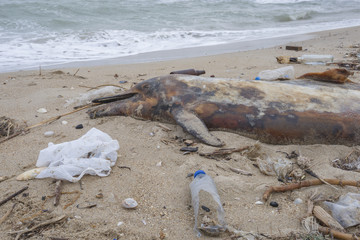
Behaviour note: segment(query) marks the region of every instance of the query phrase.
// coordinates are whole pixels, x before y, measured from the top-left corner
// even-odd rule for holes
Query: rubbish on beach
[[[259,144],[255,144],[254,146],[248,146],[237,148],[225,148],[217,149],[212,152],[208,153],[204,153],[202,152],[198,154],[201,156],[203,156],[208,158],[213,159],[217,157],[228,155],[232,153],[238,152],[241,153],[247,150],[251,151],[259,146]]]
[[[221,230],[226,228],[226,224],[224,218],[225,213],[215,184],[212,178],[203,171],[199,170],[195,172],[193,181],[190,184],[191,195],[192,201],[192,205],[194,209],[195,220],[194,229],[196,233],[197,231],[197,236],[201,236],[199,229],[209,234],[220,234]],[[217,217],[219,224],[215,223],[211,225],[206,224],[206,226],[202,225],[198,228],[198,215],[200,203],[210,207],[210,209],[217,209]]]
[[[205,72],[204,70],[186,69],[186,70],[182,70],[174,71],[170,72],[170,74],[181,74],[194,75],[198,76],[206,73]]]
[[[54,135],[54,131],[46,131],[44,134],[45,137],[50,137]]]
[[[47,168],[45,167],[39,167],[41,168],[36,168],[26,171],[25,172],[21,174],[16,177],[16,180],[21,181],[30,180],[36,178],[40,173],[42,171]]]
[[[319,206],[315,206],[313,209],[313,213],[315,217],[328,227],[339,230],[343,231],[344,229],[339,223],[338,221],[337,221],[321,207]]]
[[[353,150],[343,158],[337,158],[332,161],[332,163],[333,167],[334,167],[349,171],[355,171],[360,172],[360,151],[356,149],[354,150]]]
[[[302,51],[300,50],[302,50],[302,46],[286,46],[286,50]]]
[[[48,112],[47,109],[43,108],[40,108],[36,111],[39,113],[47,113]]]
[[[127,209],[133,209],[137,207],[138,205],[137,201],[132,198],[128,198],[126,199],[122,202],[122,206]]]
[[[310,65],[325,65],[333,62],[334,58],[332,55],[303,55],[299,57],[280,56],[276,57],[278,63],[283,64],[296,63],[300,63]]]
[[[110,95],[116,94],[119,90],[119,87],[111,86],[106,86],[104,87],[99,89],[95,89],[88,92],[82,94],[78,97],[67,100],[66,99],[66,104],[63,106],[67,107],[71,105],[71,104],[82,105],[80,106],[85,105],[91,103],[92,99],[97,98],[104,97]]]
[[[84,174],[88,174],[102,176],[109,176],[111,169],[111,167],[115,165],[117,158],[117,151],[119,148],[118,140],[113,140],[109,135],[95,128],[94,127],[79,139],[59,144],[54,144],[50,142],[48,148],[41,150],[36,165],[38,167],[47,167],[43,170],[35,178],[52,178],[71,181],[69,182],[76,182],[80,180]]]
[[[355,74],[345,69],[331,69],[321,73],[315,72],[307,73],[299,77],[296,78],[299,79],[309,79],[319,81],[327,82],[344,84],[345,83],[352,83],[352,81],[348,79],[348,76],[353,75]]]
[[[266,80],[270,81],[277,80],[289,80],[294,78],[294,67],[292,66],[288,66],[280,68],[279,68],[272,70],[267,70],[261,71],[258,75],[259,80]]]
[[[346,228],[354,226],[360,224],[360,194],[354,193],[348,193],[345,195],[341,196],[337,202],[335,203],[325,201],[324,204],[329,207],[332,213],[332,216],[340,223],[342,227]]]
[[[3,117],[0,117],[0,138],[3,137],[7,137],[17,132],[17,124],[14,122],[16,121],[5,116],[1,116]]]
[[[293,169],[293,163],[290,161],[286,159],[280,158],[276,158],[266,157],[266,159],[257,158],[257,164],[261,173],[271,176],[276,176],[281,179],[286,179],[287,177]]]
[[[358,187],[360,186],[360,182],[359,181],[351,180],[331,179],[323,179],[323,182],[319,179],[313,179],[311,180],[307,180],[295,183],[293,183],[285,185],[275,186],[271,186],[264,192],[263,197],[263,201],[267,201],[272,193],[277,192],[284,192],[302,188],[305,187],[315,186],[325,184],[324,182],[325,182],[331,185],[350,186]]]

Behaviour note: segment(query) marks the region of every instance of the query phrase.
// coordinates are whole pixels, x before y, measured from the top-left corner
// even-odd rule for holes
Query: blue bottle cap
[[[261,78],[260,77],[256,77],[255,80],[261,80]]]
[[[202,174],[206,174],[203,170],[199,170],[194,173],[194,177],[195,179],[197,175]]]

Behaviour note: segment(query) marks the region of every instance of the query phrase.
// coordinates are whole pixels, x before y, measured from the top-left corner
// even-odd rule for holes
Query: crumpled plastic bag
[[[118,140],[113,140],[109,135],[95,128],[93,128],[77,140],[57,144],[49,143],[46,149],[41,150],[36,165],[38,167],[47,167],[38,174],[35,178],[53,178],[63,180],[67,180],[71,182],[77,182],[86,174],[102,176],[109,176],[111,169],[111,167],[115,165],[117,158],[117,151],[119,148]]]
[[[338,201],[339,202],[334,203],[325,201],[324,204],[328,206],[332,212],[332,216],[345,228],[346,228],[360,224],[360,194],[352,193],[347,193],[347,194],[340,197]]]

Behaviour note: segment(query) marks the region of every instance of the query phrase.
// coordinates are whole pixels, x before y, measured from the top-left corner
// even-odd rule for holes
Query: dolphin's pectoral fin
[[[122,103],[114,102],[112,103],[110,103],[99,106],[91,109],[87,111],[87,112],[91,119],[93,119],[108,116],[123,115],[120,110],[121,104]]]
[[[200,119],[194,114],[188,111],[179,106],[180,107],[173,107],[171,111],[175,121],[187,132],[194,136],[196,138],[208,145],[219,147],[224,145],[224,143],[216,137],[209,132],[209,131],[201,119]]]

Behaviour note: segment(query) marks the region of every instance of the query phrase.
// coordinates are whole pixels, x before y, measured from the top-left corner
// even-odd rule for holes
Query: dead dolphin
[[[359,85],[354,84],[338,85],[327,83],[297,80],[280,82],[249,80],[212,78],[183,75],[170,75],[150,79],[139,83],[132,88],[119,95],[94,100],[94,102],[111,102],[87,111],[91,118],[117,115],[124,116],[131,116],[138,119],[159,121],[178,124],[187,132],[206,144],[214,146],[222,146],[222,142],[208,131],[207,129],[233,132],[271,144],[333,144],[356,145],[360,143],[360,92]]]

